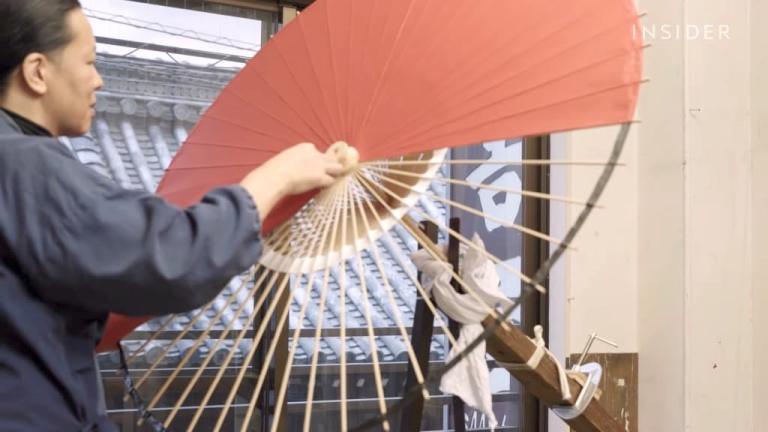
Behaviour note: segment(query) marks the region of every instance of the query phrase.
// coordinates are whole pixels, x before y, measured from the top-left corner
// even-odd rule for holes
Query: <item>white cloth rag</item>
[[[487,258],[484,245],[476,233],[470,246],[462,245],[459,274],[469,289],[473,290],[477,295],[456,292],[450,284],[452,278],[451,265],[441,260],[437,260],[427,251],[422,249],[411,254],[413,262],[426,278],[424,285],[425,290],[430,291],[441,310],[454,320],[463,324],[456,345],[452,347],[446,361],[450,361],[457,353],[465,349],[483,330],[482,321],[489,313],[489,307],[494,309],[498,306],[505,308],[511,305],[511,301],[499,289],[500,280],[493,263]],[[468,405],[485,414],[492,429],[498,425],[493,412],[485,345],[484,340],[462,361],[444,375],[441,380],[440,391],[458,396]]]

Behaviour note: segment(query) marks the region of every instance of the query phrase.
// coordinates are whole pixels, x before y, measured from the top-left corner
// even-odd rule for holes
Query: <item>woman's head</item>
[[[103,83],[95,68],[95,41],[92,30],[77,0],[0,0],[0,102],[2,106],[25,116],[47,128],[55,135],[77,135],[85,133],[90,128],[96,91]]]

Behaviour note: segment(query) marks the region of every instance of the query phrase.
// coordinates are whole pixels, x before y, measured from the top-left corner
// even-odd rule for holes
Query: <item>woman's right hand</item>
[[[314,144],[308,143],[302,143],[293,146],[281,152],[248,174],[240,183],[251,195],[263,220],[276,204],[284,197],[331,185],[345,170],[335,156],[318,151]]]

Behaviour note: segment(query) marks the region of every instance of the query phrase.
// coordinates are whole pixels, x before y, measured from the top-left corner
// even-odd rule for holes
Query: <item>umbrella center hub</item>
[[[347,175],[357,168],[359,160],[359,153],[356,148],[351,146],[343,141],[337,141],[328,149],[327,153],[333,155],[344,168],[344,174]]]

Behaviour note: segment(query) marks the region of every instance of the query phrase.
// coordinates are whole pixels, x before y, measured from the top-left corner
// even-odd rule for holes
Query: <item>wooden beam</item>
[[[412,336],[411,343],[415,352],[419,366],[424,376],[428,376],[430,363],[429,357],[434,327],[434,316],[422,296],[418,294],[412,328]],[[421,428],[425,400],[420,393],[410,405],[403,411],[400,423],[400,431],[405,432],[418,432]],[[438,237],[438,227],[434,223],[428,222],[421,227],[417,226],[415,222],[409,219],[407,223],[412,224],[417,233],[423,234],[428,241],[427,245],[434,244]],[[413,364],[409,362],[407,377],[405,385],[405,391],[418,384]]]
[[[457,396],[453,396],[452,401],[454,429],[455,432],[466,432],[465,415],[465,405],[461,398]],[[460,270],[460,241],[453,236],[449,236],[448,241],[447,253],[448,261],[455,270]],[[449,330],[457,341],[460,335],[461,324],[449,318]],[[449,228],[455,232],[461,232],[461,227],[460,218],[456,217],[452,217],[449,221]],[[458,280],[454,277],[451,281],[451,285],[454,290],[459,293],[465,293]]]
[[[208,2],[256,9],[268,12],[280,12],[280,6],[293,6],[297,9],[301,10],[311,4],[313,0],[285,0],[281,1],[273,0],[208,0]]]
[[[550,256],[549,242],[529,235],[522,235],[521,273],[532,279],[541,266]],[[543,294],[537,291],[527,296],[520,310],[521,328],[526,334],[534,334],[534,328],[539,324],[548,322],[548,303]],[[549,235],[549,200],[525,196],[522,198],[523,226]],[[524,430],[548,431],[547,409],[529,391],[525,390],[522,397]],[[549,192],[549,166],[529,164],[521,167],[523,191]],[[548,137],[527,137],[523,139],[522,159],[533,160],[549,160],[549,148]],[[544,326],[543,339],[549,340],[547,326]],[[548,289],[548,279],[544,279],[541,284]]]
[[[529,391],[538,398],[540,402],[550,407],[558,405],[573,405],[583,386],[573,377],[568,379],[572,397],[566,400],[561,397],[557,365],[553,359],[545,355],[536,370],[510,370],[511,374]],[[515,327],[505,328],[497,327],[493,334],[487,339],[487,352],[500,362],[514,364],[526,363],[536,350],[536,345],[519,329]],[[608,413],[598,400],[593,399],[583,414],[575,419],[566,421],[576,432],[624,432],[624,428]],[[495,320],[489,316],[482,323],[486,327],[492,324]]]
[[[276,1],[264,0],[208,0],[212,3],[217,3],[226,5],[242,7],[255,9],[267,12],[278,12],[280,8],[279,7]]]
[[[298,11],[295,6],[281,6],[281,21],[283,25],[287,25],[289,23],[297,17]]]
[[[626,432],[639,432],[638,417],[638,366],[639,360],[638,353],[612,353],[591,353],[586,356],[585,362],[598,362],[603,368],[602,380],[599,387],[601,392],[600,403],[613,418],[620,423],[625,425]],[[568,364],[575,364],[580,357],[580,353],[571,355]]]

